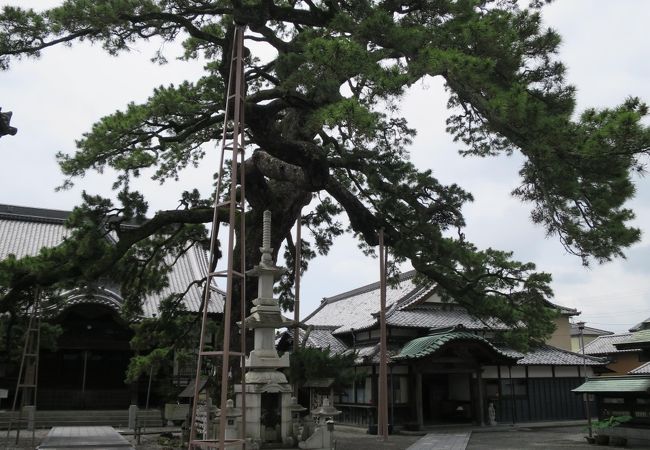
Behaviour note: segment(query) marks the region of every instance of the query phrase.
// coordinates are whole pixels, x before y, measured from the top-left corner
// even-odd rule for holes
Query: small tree
[[[304,385],[309,380],[328,378],[333,379],[332,388],[339,390],[352,385],[357,376],[354,369],[356,353],[336,354],[331,352],[329,348],[323,350],[316,348],[305,347],[291,353],[290,358],[290,367],[288,373],[290,383],[299,387]]]

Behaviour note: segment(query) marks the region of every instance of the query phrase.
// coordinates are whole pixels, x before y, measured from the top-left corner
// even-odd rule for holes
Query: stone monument
[[[275,332],[276,328],[292,327],[295,322],[282,316],[278,300],[273,297],[273,284],[285,270],[275,266],[272,258],[271,237],[271,212],[265,210],[263,220],[263,244],[260,249],[262,254],[259,265],[248,271],[246,275],[258,278],[258,296],[253,302],[254,306],[249,315],[241,326],[254,330],[254,348],[245,360],[245,392],[242,392],[242,385],[235,385],[236,403],[239,408],[242,404],[242,395],[246,395],[245,415],[246,419],[246,437],[258,442],[290,442],[292,437],[292,389],[285,375],[277,369],[289,367],[289,354],[279,356],[275,348]]]

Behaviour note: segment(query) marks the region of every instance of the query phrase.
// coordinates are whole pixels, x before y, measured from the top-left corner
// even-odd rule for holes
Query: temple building
[[[441,423],[460,422],[489,423],[488,412],[492,403],[497,422],[517,422],[584,418],[584,407],[581,398],[570,391],[583,382],[585,366],[588,376],[605,369],[606,359],[571,352],[569,317],[579,314],[576,310],[548,304],[559,311],[555,332],[546,343],[523,354],[500,344],[499,334],[508,328],[497,320],[480,320],[470,315],[464,308],[449,302],[443,302],[434,294],[432,285],[419,286],[414,281],[414,272],[401,274],[400,283],[387,289],[386,314],[389,366],[389,422],[393,424],[418,426]],[[352,352],[356,354],[356,372],[366,375],[355,384],[340,392],[334,392],[334,405],[343,412],[340,421],[370,427],[376,422],[377,384],[379,368],[379,321],[380,287],[378,282],[322,300],[319,307],[303,320],[312,329],[300,333],[307,346],[326,349],[339,354]],[[292,335],[289,331],[278,340],[280,346],[289,350]],[[317,392],[324,396],[329,395],[325,388]]]
[[[124,382],[126,370],[133,353],[129,343],[133,333],[129,325],[119,316],[123,300],[117,282],[105,280],[93,286],[81,286],[60,294],[64,300],[61,307],[53,311],[44,311],[44,317],[48,322],[60,325],[64,331],[58,339],[55,351],[41,350],[39,365],[39,380],[37,404],[39,409],[125,409],[133,403],[144,405],[147,383],[128,385]],[[70,212],[47,209],[0,205],[0,260],[13,253],[17,258],[38,254],[42,247],[53,247],[61,243],[71,231],[63,225]],[[168,286],[159,293],[147,295],[142,301],[143,317],[155,317],[161,300],[174,293],[183,293],[193,281],[203,278],[207,270],[207,256],[204,250],[195,245],[176,261],[168,277]],[[8,389],[12,398],[18,371],[15,363],[0,359],[0,389]],[[191,286],[183,299],[188,312],[198,312],[201,301],[201,287]],[[188,383],[193,376],[193,367],[184,368],[177,365],[174,370],[177,382],[181,385]],[[209,312],[213,315],[221,314],[223,301],[211,302]],[[22,347],[22,337],[16,340]]]

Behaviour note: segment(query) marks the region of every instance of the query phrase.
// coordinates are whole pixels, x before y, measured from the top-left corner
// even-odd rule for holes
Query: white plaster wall
[[[579,370],[578,372],[579,367],[575,366],[556,366],[555,369],[555,376],[558,377],[579,377]]]
[[[552,378],[553,374],[551,366],[529,366],[528,373],[530,378]]]
[[[525,378],[526,376],[525,367],[521,366],[514,366],[510,367],[510,371],[508,366],[501,366],[501,378]]]

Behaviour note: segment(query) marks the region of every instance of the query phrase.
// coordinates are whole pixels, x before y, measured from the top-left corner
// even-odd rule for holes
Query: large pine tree
[[[289,233],[302,208],[311,205],[303,222],[314,231],[314,243],[305,254],[326,253],[335,237],[350,229],[368,247],[377,245],[377,233],[382,227],[395,260],[409,260],[417,271],[436,284],[440,294],[465,306],[475,315],[498,318],[514,327],[521,342],[541,339],[552,330],[550,274],[536,272],[534,264],[514,261],[508,251],[479,250],[464,238],[462,206],[473,197],[457,185],[442,185],[429,170],[421,170],[408,161],[408,147],[415,132],[390,104],[399,104],[403,91],[424,77],[442,77],[450,94],[447,128],[469,156],[485,157],[514,152],[522,153],[521,185],[513,194],[533,205],[532,218],[585,263],[609,261],[639,239],[640,231],[628,225],[634,214],[624,204],[635,193],[630,174],[641,169],[639,158],[649,150],[650,132],[641,122],[648,107],[635,97],[616,107],[575,113],[575,88],[564,81],[565,68],[556,56],[561,37],[541,25],[540,1],[523,10],[515,0],[244,0],[67,0],[59,7],[42,12],[4,6],[0,19],[0,68],[9,69],[13,58],[36,57],[49,47],[86,40],[100,44],[110,54],[119,54],[137,41],[154,37],[167,41],[183,41],[186,59],[204,57],[208,62],[200,79],[155,89],[148,100],[101,119],[79,141],[74,155],[57,155],[67,184],[91,170],[116,169],[117,202],[87,194],[68,222],[75,230],[69,241],[38,256],[0,262],[1,311],[14,310],[31,286],[56,288],[106,277],[120,280],[129,311],[136,314],[141,293],[164,284],[165,255],[178,255],[191,243],[206,240],[205,224],[212,220],[211,199],[201,198],[197,191],[180,193],[168,210],[147,217],[146,193],[131,191],[129,181],[151,168],[157,181],[176,178],[184,167],[202,161],[205,143],[222,135],[224,92],[227,84],[234,22],[248,26],[246,44],[264,45],[273,56],[261,62],[249,49],[246,68],[247,98],[245,108],[249,154],[246,164],[247,263],[259,261],[262,210],[271,208],[273,219],[272,247],[278,251],[286,241],[289,261],[294,247]],[[285,301],[290,302],[291,277],[283,283]],[[110,230],[118,239],[114,246],[101,237]],[[185,208],[174,209],[179,199]]]

